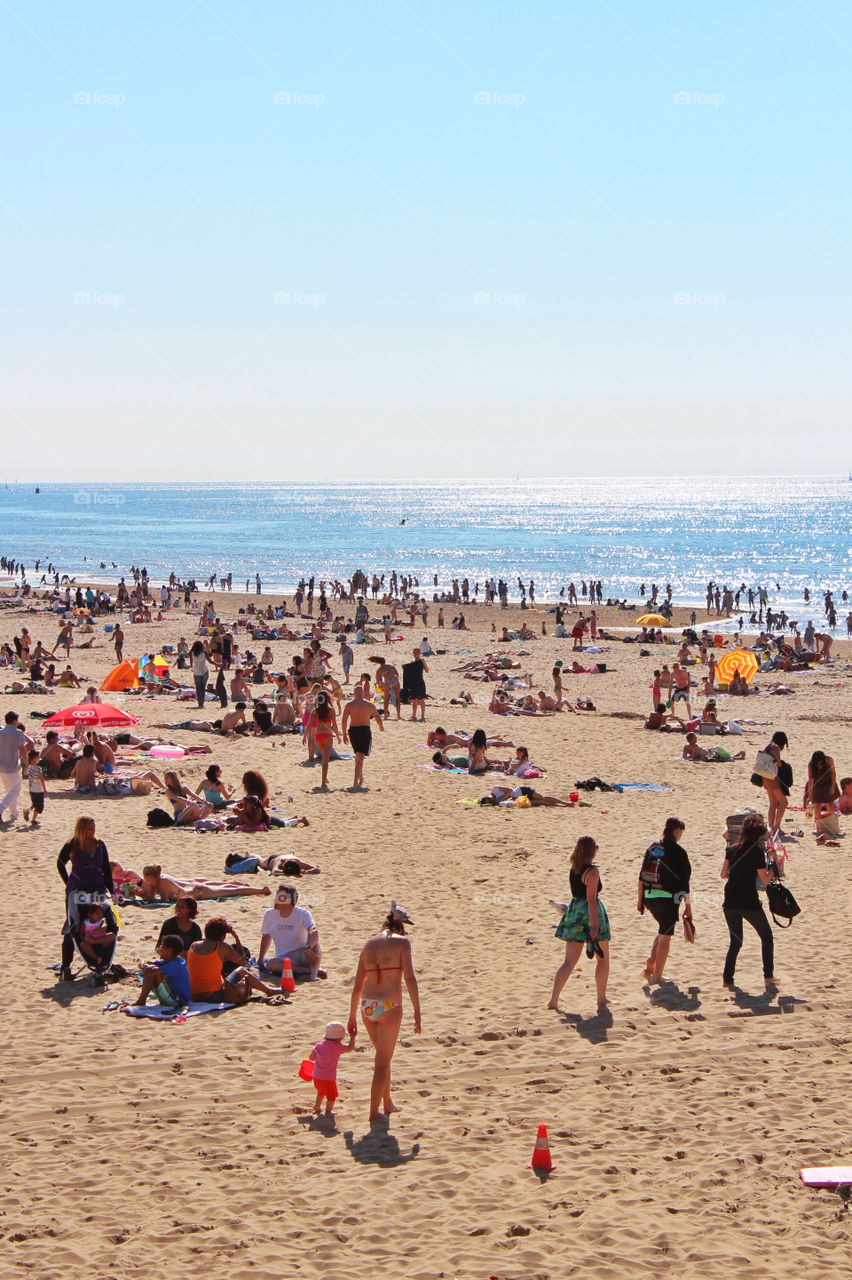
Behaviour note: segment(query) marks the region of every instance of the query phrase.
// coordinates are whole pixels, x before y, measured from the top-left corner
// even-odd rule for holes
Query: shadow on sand
[[[408,1153],[403,1153],[396,1138],[389,1132],[389,1122],[387,1118],[380,1118],[371,1122],[370,1129],[358,1139],[354,1138],[353,1131],[349,1130],[344,1133],[344,1138],[347,1148],[357,1162],[382,1167],[395,1167],[409,1162],[417,1158],[420,1148],[419,1143],[414,1143]]]

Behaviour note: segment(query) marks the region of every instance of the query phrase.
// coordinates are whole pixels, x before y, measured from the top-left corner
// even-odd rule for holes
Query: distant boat
[[[35,493],[37,496],[40,492],[40,489],[37,485],[35,489]],[[852,479],[852,476],[850,476],[850,479]]]

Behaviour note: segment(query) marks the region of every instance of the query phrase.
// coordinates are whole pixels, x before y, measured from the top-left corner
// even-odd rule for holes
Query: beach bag
[[[174,825],[174,818],[162,808],[157,807],[148,812],[146,825],[150,828],[162,828]]]
[[[662,888],[660,870],[665,851],[659,843],[653,843],[645,852],[639,875],[640,881],[645,888],[652,889],[658,889]]]
[[[766,885],[767,901],[773,920],[778,927],[785,928],[789,927],[794,917],[799,914],[801,910],[789,888],[776,878]],[[781,924],[781,920],[787,920],[787,925]]]
[[[838,816],[833,813],[820,817],[816,822],[816,828],[817,834],[823,834],[836,839],[841,836],[841,830]]]
[[[762,778],[773,779],[777,777],[778,771],[778,766],[776,760],[770,752],[764,750],[758,752],[755,761],[753,768],[753,774]]]

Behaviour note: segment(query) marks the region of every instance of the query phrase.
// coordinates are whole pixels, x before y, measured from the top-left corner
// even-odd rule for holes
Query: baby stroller
[[[116,981],[126,976],[126,970],[113,963],[120,920],[109,893],[102,891],[72,890],[68,897],[66,922],[63,928],[63,949],[61,973],[63,977],[71,977],[70,966],[75,949],[91,975],[92,986],[101,986],[110,981]],[[110,939],[105,943],[87,939],[85,927],[90,906],[98,906],[103,910],[104,932]]]

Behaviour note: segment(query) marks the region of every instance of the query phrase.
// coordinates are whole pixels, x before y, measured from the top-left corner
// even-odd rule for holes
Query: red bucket
[[[306,1081],[310,1081],[313,1079],[314,1067],[314,1062],[308,1058],[304,1058],[301,1062],[298,1074],[300,1078]]]

